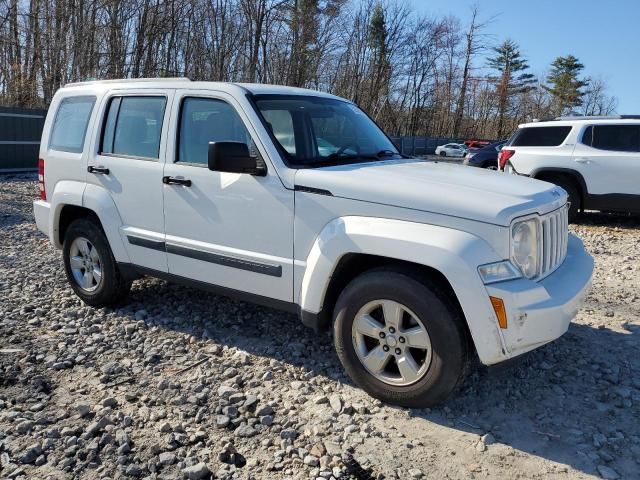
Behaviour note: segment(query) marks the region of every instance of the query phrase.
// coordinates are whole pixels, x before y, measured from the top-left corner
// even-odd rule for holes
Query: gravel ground
[[[60,255],[36,229],[30,210],[36,187],[33,177],[0,177],[0,478],[83,478],[252,478],[256,479],[307,478],[429,478],[433,479],[502,478],[640,478],[640,218],[591,214],[575,229],[597,260],[593,291],[566,336],[504,367],[474,371],[460,394],[438,409],[410,410],[383,405],[353,386],[345,376],[333,351],[330,334],[317,335],[301,326],[294,316],[150,279],[135,282],[128,305],[116,310],[90,308],[81,303],[67,286]]]

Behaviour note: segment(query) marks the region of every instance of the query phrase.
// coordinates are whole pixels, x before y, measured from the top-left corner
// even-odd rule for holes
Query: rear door
[[[103,119],[96,152],[89,160],[87,182],[98,185],[108,190],[116,205],[122,221],[121,234],[132,263],[163,272],[167,271],[166,253],[164,247],[164,224],[162,190],[162,178],[166,146],[165,142],[168,116],[173,96],[172,90],[159,90],[142,89],[113,92],[106,97],[102,105]]]
[[[577,170],[581,173],[586,182],[591,201],[601,202],[613,199],[612,195],[628,195],[630,201],[635,197],[636,205],[640,196],[640,124],[596,124],[585,127],[574,151],[573,160]]]

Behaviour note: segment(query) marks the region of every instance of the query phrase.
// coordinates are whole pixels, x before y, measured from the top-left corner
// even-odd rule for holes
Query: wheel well
[[[411,262],[380,256],[364,254],[346,254],[340,260],[334,270],[324,298],[321,314],[320,324],[327,327],[331,325],[334,307],[340,294],[353,279],[366,272],[375,269],[385,267],[392,267],[403,270],[424,281],[435,285],[444,292],[451,304],[458,312],[463,321],[466,337],[470,348],[474,348],[470,333],[463,310],[451,285],[445,275],[431,267]]]
[[[96,213],[89,209],[74,205],[65,205],[61,211],[58,223],[58,239],[61,245],[64,241],[64,239],[68,226],[74,221],[81,218],[90,218],[96,221],[96,222],[101,228],[101,223]]]
[[[586,192],[584,182],[579,175],[570,171],[549,171],[545,170],[532,175],[533,178],[540,180],[547,181],[551,183],[555,183],[559,180],[563,180],[571,183],[577,190],[580,197],[580,204],[579,208],[582,209],[584,205]]]

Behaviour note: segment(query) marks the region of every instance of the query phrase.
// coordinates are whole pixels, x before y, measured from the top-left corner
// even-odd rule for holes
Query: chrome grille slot
[[[546,277],[558,268],[565,259],[567,251],[568,217],[567,205],[565,206],[542,217],[541,216],[542,236],[542,248],[540,278]]]

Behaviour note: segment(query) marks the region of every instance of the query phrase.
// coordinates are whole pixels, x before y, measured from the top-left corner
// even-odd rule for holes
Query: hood
[[[331,191],[333,196],[448,215],[504,226],[508,226],[514,218],[533,213],[545,214],[562,206],[567,201],[566,192],[552,184],[520,176],[448,163],[409,159],[405,160],[394,160],[298,170],[295,176],[295,185]]]

